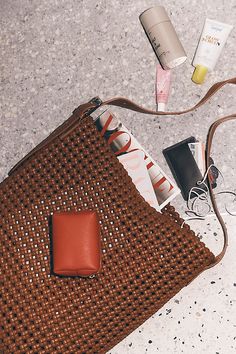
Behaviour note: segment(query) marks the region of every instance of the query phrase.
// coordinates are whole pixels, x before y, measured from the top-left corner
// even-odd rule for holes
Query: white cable
[[[210,213],[212,214],[209,214],[204,217],[193,217],[185,218],[182,224],[181,223],[181,227],[182,229],[185,223],[190,221],[193,220],[205,220],[207,218],[214,217],[217,215],[214,213]],[[220,213],[221,216],[227,216],[229,215],[236,216],[236,211],[230,212],[226,211],[228,212]]]
[[[216,195],[227,194],[232,195],[234,196],[233,203],[236,202],[236,192],[225,190],[227,191],[223,191],[216,193]],[[229,210],[228,209],[227,205],[225,203],[225,209],[229,215],[234,216],[236,216],[236,212],[233,211],[233,212]]]
[[[215,216],[215,213],[209,214],[212,210],[212,209],[209,197],[209,188],[206,182],[207,177],[211,168],[214,166],[222,177],[223,183],[225,185],[224,177],[220,170],[212,163],[207,169],[201,181],[198,181],[197,184],[199,187],[202,183],[204,185],[205,189],[198,187],[192,187],[189,192],[187,203],[188,210],[184,211],[188,215],[193,215],[193,216],[185,219],[180,227],[182,228],[186,221],[195,220],[204,220],[206,217]],[[215,193],[215,196],[223,194],[229,194],[234,196],[233,202],[236,202],[236,192],[226,190]],[[227,215],[236,216],[236,212],[229,210],[225,203],[225,206],[226,213],[221,213],[221,215]],[[204,213],[199,210],[199,202],[201,207],[207,206],[207,210]],[[191,198],[192,194],[196,196]]]

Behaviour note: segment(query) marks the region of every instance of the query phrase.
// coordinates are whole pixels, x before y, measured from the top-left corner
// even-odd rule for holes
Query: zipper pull
[[[81,118],[87,117],[88,116],[96,110],[102,104],[102,100],[98,97],[94,97],[87,103],[80,106],[73,111],[73,115],[77,115]]]

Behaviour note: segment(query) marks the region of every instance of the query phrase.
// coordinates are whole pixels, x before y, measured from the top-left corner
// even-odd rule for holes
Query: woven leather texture
[[[181,228],[182,221],[172,206],[167,206],[162,214],[150,207],[139,194],[125,170],[96,129],[91,118],[87,117],[80,122],[64,137],[56,138],[47,146],[34,155],[0,185],[0,234],[2,242],[2,277],[3,281],[1,311],[2,336],[1,353],[70,353],[89,354],[105,353],[151,316],[182,288],[214,261],[215,257],[187,225]],[[49,225],[49,217],[56,211],[77,211],[86,209],[96,210],[100,218],[102,242],[102,270],[94,279],[77,278],[61,278],[51,274],[51,255]]]

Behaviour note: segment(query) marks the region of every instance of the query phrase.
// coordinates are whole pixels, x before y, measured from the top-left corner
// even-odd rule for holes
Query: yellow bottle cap
[[[206,74],[208,70],[208,68],[204,66],[200,65],[197,65],[192,76],[192,81],[197,84],[202,84],[204,81]]]

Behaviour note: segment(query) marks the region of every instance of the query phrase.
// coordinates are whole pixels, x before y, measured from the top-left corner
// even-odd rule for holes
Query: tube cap
[[[158,102],[157,107],[157,111],[165,112],[166,106],[166,104],[162,102]]]
[[[161,23],[161,22],[170,21],[170,19],[164,7],[162,6],[155,6],[144,11],[139,17],[140,20],[144,28],[147,32],[155,25]]]
[[[200,65],[197,65],[192,76],[192,81],[197,84],[202,84],[204,81],[206,75],[208,71],[208,68],[204,66]]]

